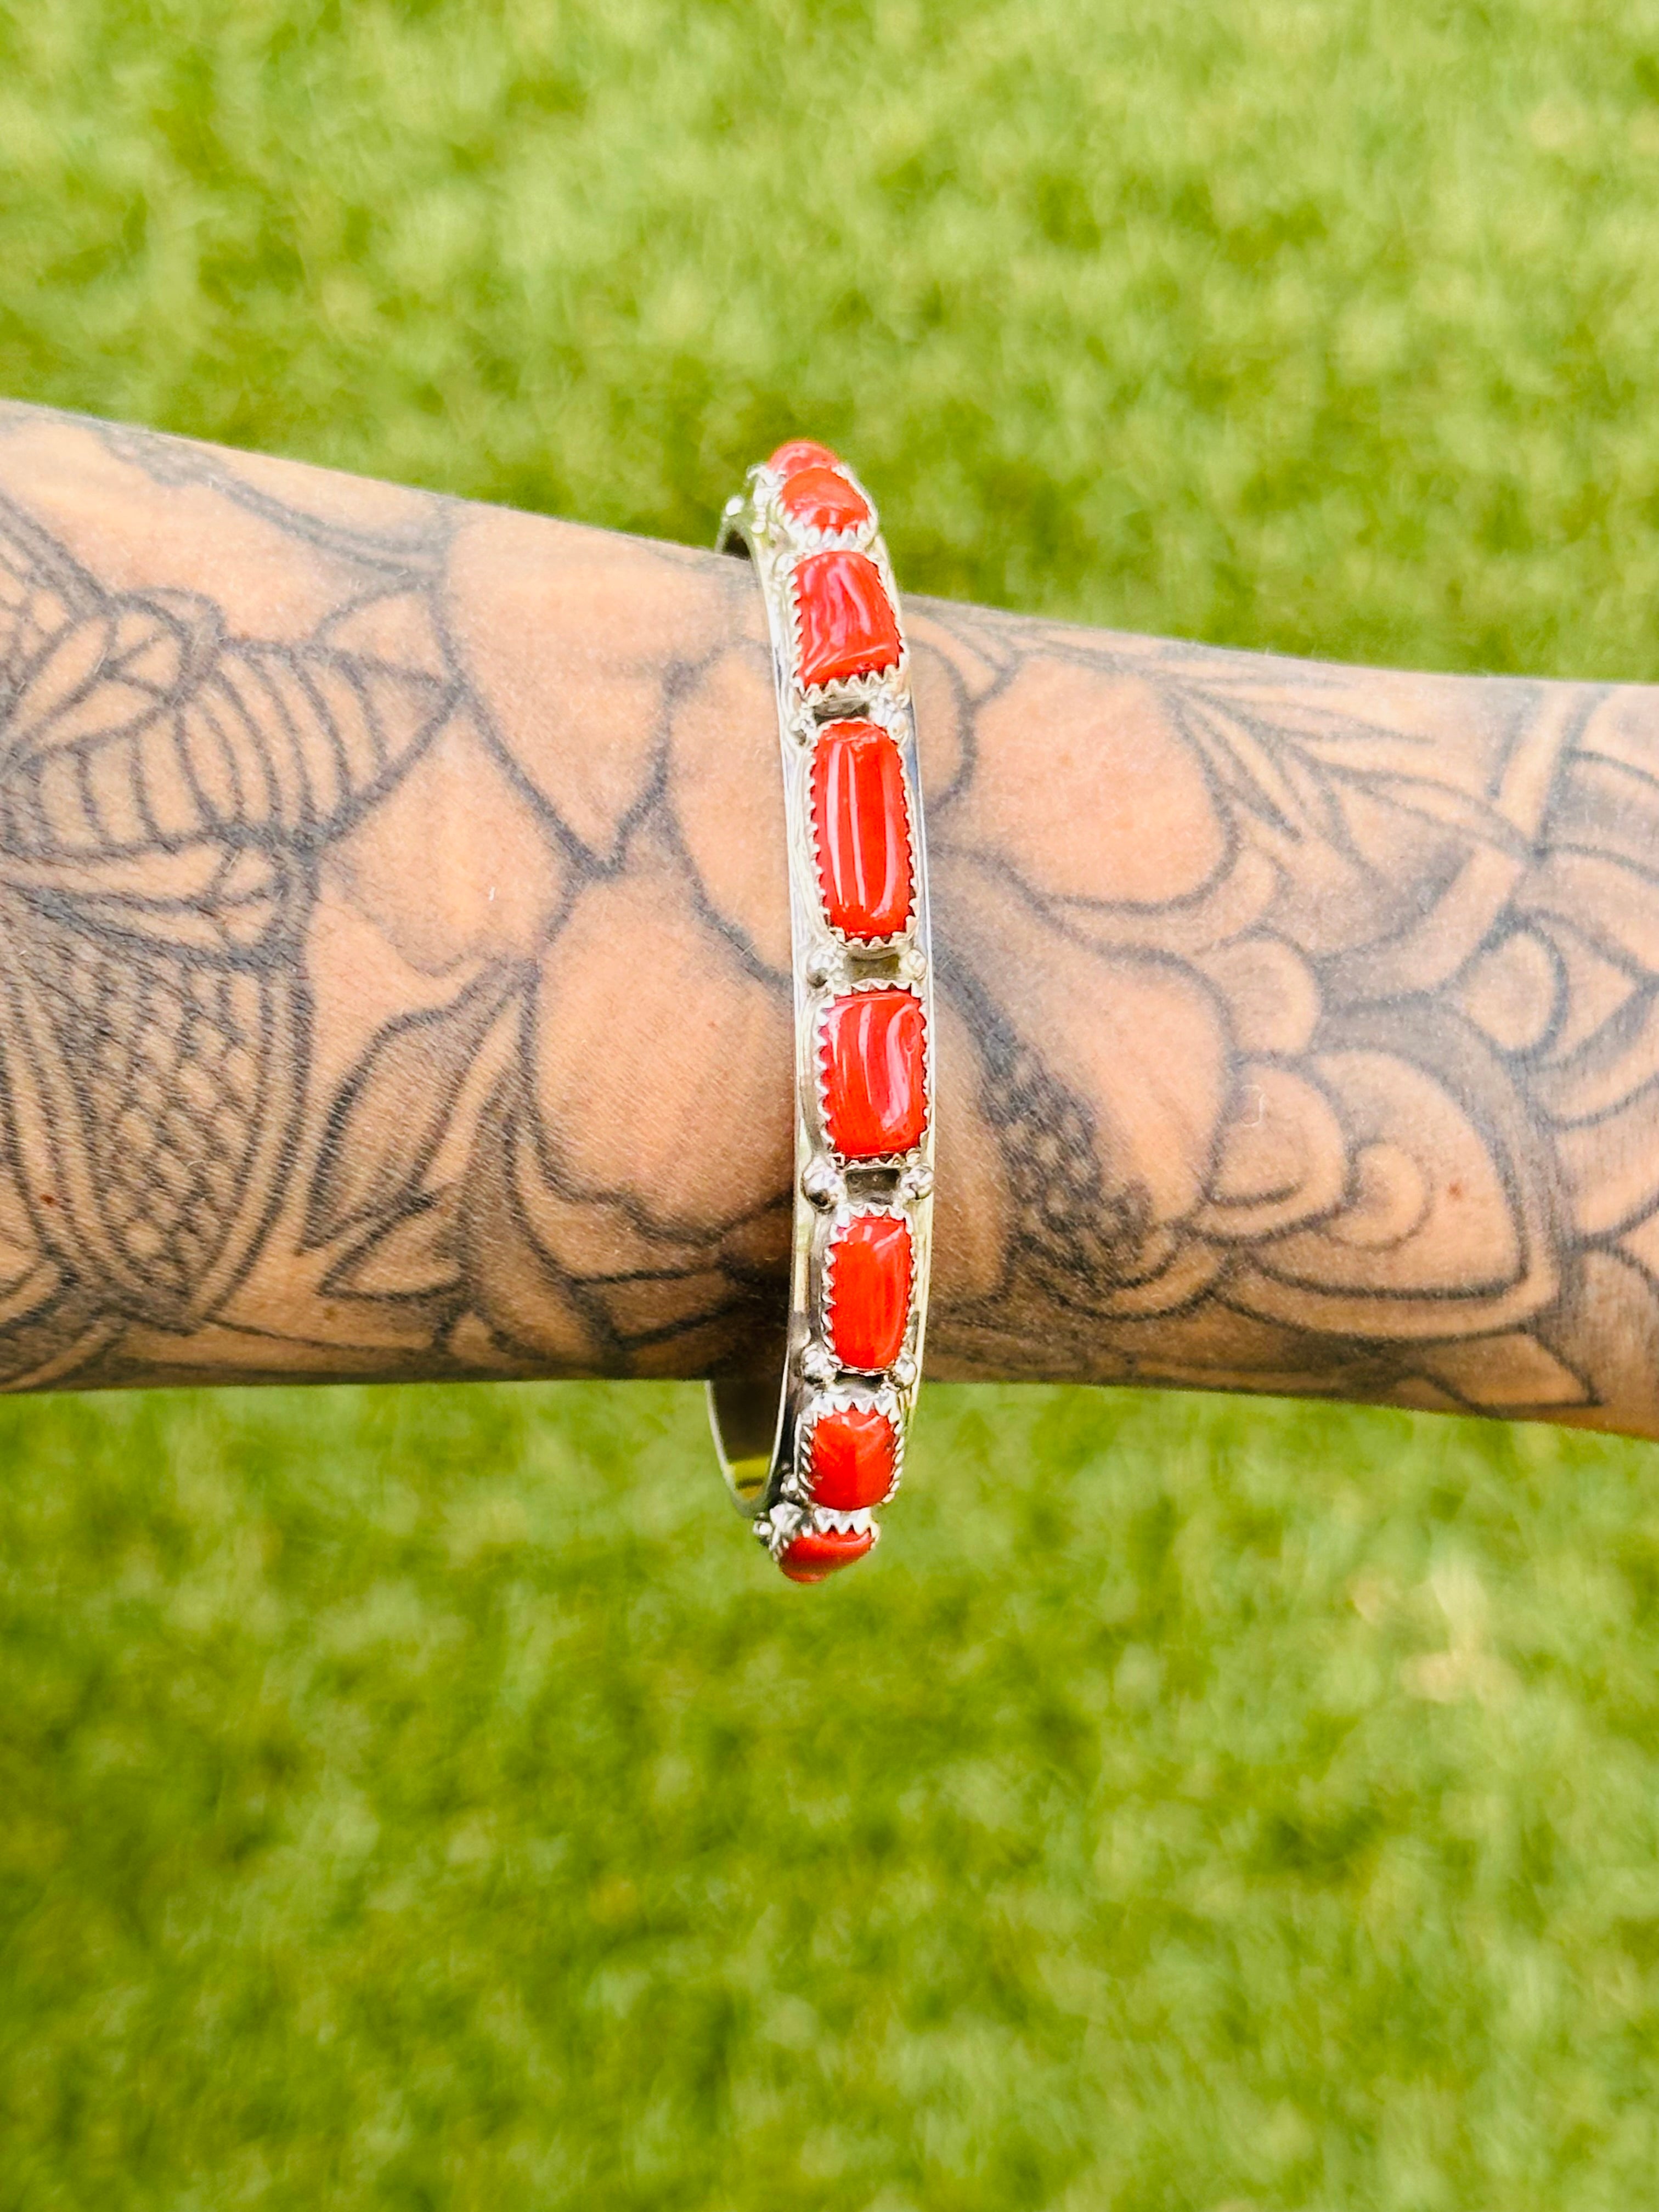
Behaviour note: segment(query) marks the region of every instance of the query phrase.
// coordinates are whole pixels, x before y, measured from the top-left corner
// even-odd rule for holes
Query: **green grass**
[[[1659,2173],[1659,1459],[1625,1443],[1320,1408],[1060,1392],[931,1393],[908,1493],[876,1570],[815,1594],[776,1586],[721,1504],[690,1392],[487,1389],[137,1396],[0,1407],[0,2211],[557,2212],[568,2206],[925,2212],[1637,2212]],[[729,0],[0,2],[0,390],[696,540],[751,454],[794,428],[844,441],[884,495],[902,575],[926,587],[1220,640],[1449,666],[1659,676],[1659,6],[1285,0]]]

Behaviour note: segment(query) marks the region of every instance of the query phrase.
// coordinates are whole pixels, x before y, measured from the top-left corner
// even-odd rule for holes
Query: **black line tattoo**
[[[1022,797],[1006,760],[1006,805],[966,781],[935,810],[936,899],[978,1065],[979,1114],[997,1139],[1010,1225],[975,1296],[947,1304],[938,1336],[955,1367],[1385,1399],[1417,1407],[1653,1422],[1659,1376],[1641,1349],[1659,1337],[1659,698],[1640,689],[1389,677],[1122,640],[936,606],[932,634],[988,671],[974,714],[981,767],[1050,726],[1060,696],[1091,686],[1100,744]],[[1138,818],[1088,854],[1073,824],[1110,814],[1115,777],[1157,766],[1156,830]],[[1058,1247],[1032,1228],[1032,1187],[1041,1222],[1092,1206],[1097,1237]]]

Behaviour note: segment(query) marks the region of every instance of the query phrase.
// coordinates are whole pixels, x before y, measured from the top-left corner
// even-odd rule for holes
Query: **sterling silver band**
[[[726,507],[719,548],[751,560],[769,620],[786,801],[795,1025],[795,1192],[787,1340],[781,1390],[732,1379],[709,1384],[710,1422],[733,1500],[786,1575],[812,1581],[869,1551],[878,1534],[875,1510],[896,1487],[921,1370],[931,1249],[935,1036],[921,796],[908,660],[893,580],[873,504],[848,470],[822,448],[794,444],[750,471],[744,491]],[[814,830],[814,788],[823,814],[826,748],[839,745],[843,765],[856,750],[866,785],[880,769],[892,814],[896,750],[911,856],[908,911],[898,927],[872,939],[853,935],[829,885],[834,871]],[[896,1150],[875,1152],[847,1140],[854,1121],[836,1086],[850,1063],[837,1057],[830,1033],[875,1041],[867,1068],[851,1062],[853,1089],[896,1085],[902,1102],[907,1067],[921,1087],[921,1130]],[[872,563],[890,614],[890,646],[859,653],[861,588],[873,611],[876,591]],[[870,1314],[886,1316],[879,1367],[848,1366],[848,1338],[876,1341]],[[842,854],[859,835],[858,808],[874,811],[860,785],[835,816]],[[901,1330],[892,1300],[908,1224],[910,1278]],[[886,1425],[891,1425],[891,1480],[882,1496],[860,1504],[879,1478]],[[845,668],[820,674],[827,647],[848,632]],[[867,991],[878,994],[861,1032],[848,1005]],[[920,1066],[901,1051],[917,1034],[908,996],[920,1006]],[[866,818],[863,830],[876,845],[893,830]],[[817,559],[829,554],[864,556],[864,563]]]

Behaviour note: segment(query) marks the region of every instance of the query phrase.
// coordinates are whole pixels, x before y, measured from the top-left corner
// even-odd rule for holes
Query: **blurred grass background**
[[[484,1388],[138,1396],[0,1404],[0,2212],[823,2207],[855,2212],[1637,2211],[1659,2197],[1659,1457],[1624,1442],[1333,1408],[1058,1391],[932,1391],[905,1502],[876,1569],[810,1594],[775,1583],[723,1506],[690,1391]],[[0,0],[0,390],[699,543],[744,462],[793,428],[843,441],[882,490],[902,575],[921,588],[1224,641],[1449,667],[1659,677],[1659,6],[1550,0]]]

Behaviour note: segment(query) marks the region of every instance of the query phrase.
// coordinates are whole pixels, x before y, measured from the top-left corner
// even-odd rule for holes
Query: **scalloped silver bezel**
[[[892,1386],[860,1380],[843,1382],[817,1391],[804,1407],[799,1425],[795,1465],[785,1482],[783,1496],[811,1510],[815,1518],[820,1514],[830,1516],[830,1525],[838,1526],[880,1510],[896,1495],[902,1478],[907,1425],[899,1394]],[[811,1484],[811,1445],[818,1422],[830,1413],[848,1409],[878,1412],[890,1420],[895,1434],[894,1475],[885,1493],[870,1507],[837,1513],[836,1510],[819,1506],[812,1498]]]
[[[882,938],[859,938],[843,932],[830,921],[823,901],[823,854],[818,838],[816,811],[811,803],[811,787],[819,741],[829,730],[850,719],[861,720],[879,729],[898,748],[902,766],[902,746],[885,722],[872,714],[853,718],[840,714],[817,724],[811,736],[807,768],[806,835],[824,927],[837,944],[854,954],[868,956],[900,951],[908,946],[914,932],[919,896],[915,855],[916,848],[908,779],[905,787],[905,827],[910,860],[910,896],[905,921],[899,929]]]
[[[930,999],[922,984],[896,975],[854,976],[839,990],[822,987],[815,994],[819,1001],[814,1018],[813,1059],[815,1104],[824,1152],[838,1165],[844,1175],[883,1169],[902,1170],[927,1158],[930,1166],[933,1109],[933,1041]],[[878,1156],[849,1156],[838,1152],[830,1140],[824,1076],[823,1026],[830,1008],[842,999],[877,989],[899,991],[916,999],[921,1006],[923,1026],[923,1081],[925,1122],[921,1143],[906,1150]]]
[[[910,1287],[898,1358],[907,1355],[916,1296],[915,1234],[908,1205],[872,1200],[845,1202],[837,1207],[823,1241],[818,1304],[824,1349],[834,1359],[834,1265],[837,1237],[856,1219],[872,1218],[901,1219],[910,1231]],[[840,1371],[847,1373],[884,1375],[891,1371],[890,1367],[873,1369],[843,1367]]]
[[[902,692],[908,705],[909,690],[908,653],[895,585],[883,542],[878,533],[862,546],[789,549],[782,594],[787,634],[790,684],[794,694],[820,722],[842,717],[847,701],[876,697],[883,689]],[[807,686],[800,677],[800,626],[794,574],[802,562],[822,550],[860,551],[875,565],[897,620],[900,651],[896,663],[882,669]]]
[[[755,1517],[751,1524],[755,1534],[775,1562],[779,1561],[796,1536],[809,1527],[816,1534],[868,1529],[873,1538],[869,1552],[861,1556],[868,1558],[879,1544],[883,1530],[872,1508],[851,1513],[838,1513],[827,1509],[803,1507],[784,1499]]]
[[[868,511],[866,522],[849,530],[832,532],[801,522],[788,514],[781,502],[784,480],[763,464],[756,478],[757,495],[769,525],[776,536],[804,555],[822,550],[845,550],[868,552],[878,538],[879,526],[874,501],[854,471],[843,464],[841,471],[864,500]]]

